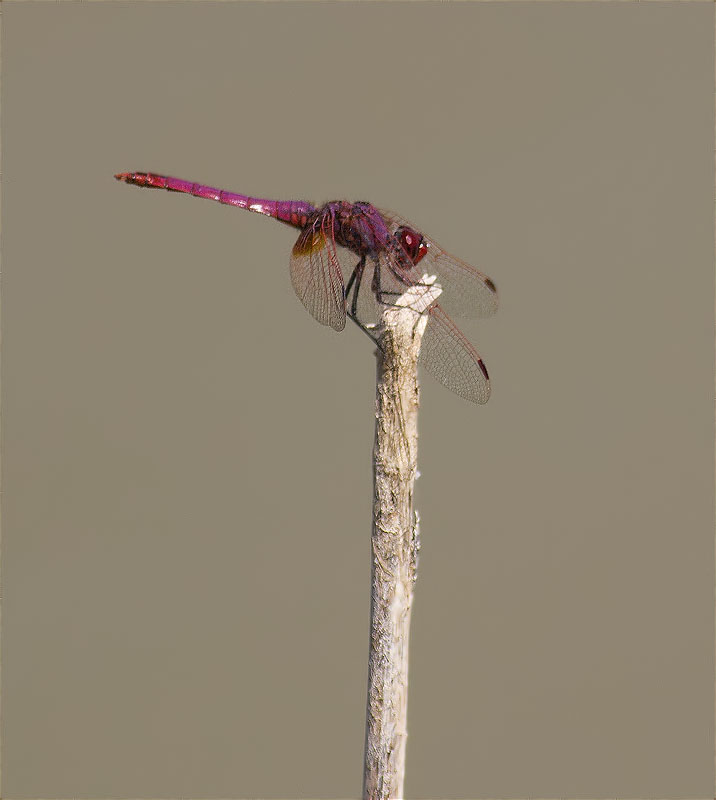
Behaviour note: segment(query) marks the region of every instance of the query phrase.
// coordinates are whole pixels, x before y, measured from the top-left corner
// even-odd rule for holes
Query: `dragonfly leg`
[[[371,285],[371,288],[377,300],[383,305],[392,306],[396,304],[386,301],[382,298],[389,296],[400,296],[401,293],[397,292],[391,292],[383,290],[381,286],[380,273],[380,261],[376,259]]]
[[[383,305],[392,306],[397,306],[397,303],[392,301],[383,299],[384,298],[398,298],[403,296],[405,294],[402,292],[386,290],[382,291],[378,292],[378,297],[380,301]]]
[[[365,256],[361,256],[360,260],[354,269],[350,277],[346,286],[345,292],[346,300],[349,296],[352,289],[353,291],[350,315],[352,319],[356,320],[357,310],[358,296],[365,266],[366,260]]]
[[[405,287],[404,290],[382,288],[380,282],[379,265],[377,265],[372,287],[378,301],[387,307],[393,307],[405,305],[405,301],[400,301],[408,291],[415,296],[416,300],[420,300],[424,311],[433,306],[441,290],[439,289],[437,294],[433,294],[433,286],[435,279],[429,280],[415,280],[406,275],[402,275],[399,271],[389,265],[388,270],[397,283]],[[418,314],[422,312],[414,308]]]
[[[357,311],[358,297],[366,263],[366,257],[362,256],[354,269],[346,285],[345,294],[347,301],[352,290],[353,295],[347,309],[347,314],[356,324],[371,340],[375,344],[379,344],[375,332],[375,326],[365,324],[358,318]]]
[[[362,331],[369,337],[372,342],[380,348],[379,340],[376,331],[379,330],[376,326],[368,326],[361,322],[350,310],[347,315],[359,328]]]
[[[398,305],[393,298],[399,298],[405,295],[403,291],[383,289],[381,286],[380,273],[380,262],[376,261],[371,287],[377,299],[382,305],[393,307]],[[410,288],[413,284],[405,280],[394,271],[390,270],[394,277],[407,288]]]
[[[403,296],[404,292],[399,290],[383,288],[381,280],[381,265],[381,261],[376,259],[371,288],[378,302],[386,306],[393,307],[399,304],[392,298],[399,298]],[[387,271],[393,278],[397,284],[404,286],[406,290],[417,285],[423,285],[423,281],[417,281],[408,276],[407,270],[405,275],[402,274],[405,270],[398,269],[392,264],[388,264]]]

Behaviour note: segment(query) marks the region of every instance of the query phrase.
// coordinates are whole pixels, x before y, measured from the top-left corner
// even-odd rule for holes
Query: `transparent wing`
[[[418,313],[427,313],[428,321],[422,339],[419,363],[441,383],[449,389],[467,400],[480,404],[486,403],[490,395],[489,375],[482,359],[471,344],[442,309],[443,293],[435,299],[433,286],[417,274],[422,269],[424,258],[415,268],[400,247],[391,246],[379,253],[375,261],[375,282],[374,291],[377,299],[383,306],[397,304],[408,290],[415,298],[415,302],[408,304]],[[412,268],[412,274],[406,278],[404,270]]]
[[[429,320],[423,335],[419,359],[419,363],[441,383],[456,394],[472,402],[480,404],[486,403],[490,395],[490,384],[487,370],[478,353],[444,312],[438,303],[428,311]]]
[[[302,231],[293,248],[290,261],[290,271],[293,287],[298,297],[309,312],[316,320],[339,331],[345,327],[346,315],[343,278],[337,255],[334,234],[334,218],[332,213],[327,212],[320,215]]]
[[[378,209],[392,235],[399,228],[405,226],[421,233],[428,250],[426,254],[413,269],[418,278],[424,274],[435,274],[443,290],[440,302],[451,314],[463,317],[487,317],[495,313],[498,306],[497,290],[493,281],[475,268],[448,253],[433,240],[425,235],[411,223],[393,212]]]
[[[371,287],[377,296],[378,301],[384,305],[394,305],[409,287],[410,293],[416,302],[408,304],[417,311],[422,311],[434,303],[429,300],[434,291],[432,281],[425,279],[431,277],[422,269],[424,258],[416,267],[397,242],[390,241],[375,256],[375,272]],[[442,285],[438,279],[437,283],[440,287],[440,302],[442,302]]]

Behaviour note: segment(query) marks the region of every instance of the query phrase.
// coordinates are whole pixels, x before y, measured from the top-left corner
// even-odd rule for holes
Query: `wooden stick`
[[[371,619],[363,800],[397,800],[403,797],[407,730],[408,652],[410,614],[416,577],[419,546],[418,518],[413,509],[413,486],[417,471],[417,423],[419,400],[417,361],[427,317],[416,313],[414,297],[410,289],[400,300],[398,307],[386,309],[383,315],[383,331],[379,341],[376,404],[376,430],[374,452],[374,517],[372,530]],[[438,286],[427,302],[439,294]]]

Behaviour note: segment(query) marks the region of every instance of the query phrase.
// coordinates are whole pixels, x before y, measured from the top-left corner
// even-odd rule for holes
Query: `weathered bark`
[[[419,404],[417,365],[421,338],[427,320],[408,308],[392,308],[385,311],[378,361],[374,458],[374,516],[372,532],[371,620],[363,800],[395,800],[403,796],[407,731],[408,651],[410,617],[419,548],[418,521],[413,509],[413,486],[417,471],[417,416]]]

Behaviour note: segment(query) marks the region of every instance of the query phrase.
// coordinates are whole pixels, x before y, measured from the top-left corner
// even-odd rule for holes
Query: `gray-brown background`
[[[424,377],[419,492],[423,547],[413,620],[407,794],[413,797],[713,797],[713,4],[699,4],[165,4],[3,3],[4,442],[3,797],[355,797],[360,793],[368,614],[374,361],[370,344],[354,326],[339,336],[313,322],[292,293],[286,262],[296,233],[267,219],[190,198],[120,185],[111,178],[117,170],[147,169],[271,198],[366,199],[401,213],[497,281],[503,302],[497,318],[463,325],[491,369],[494,393],[487,407],[473,407]]]

